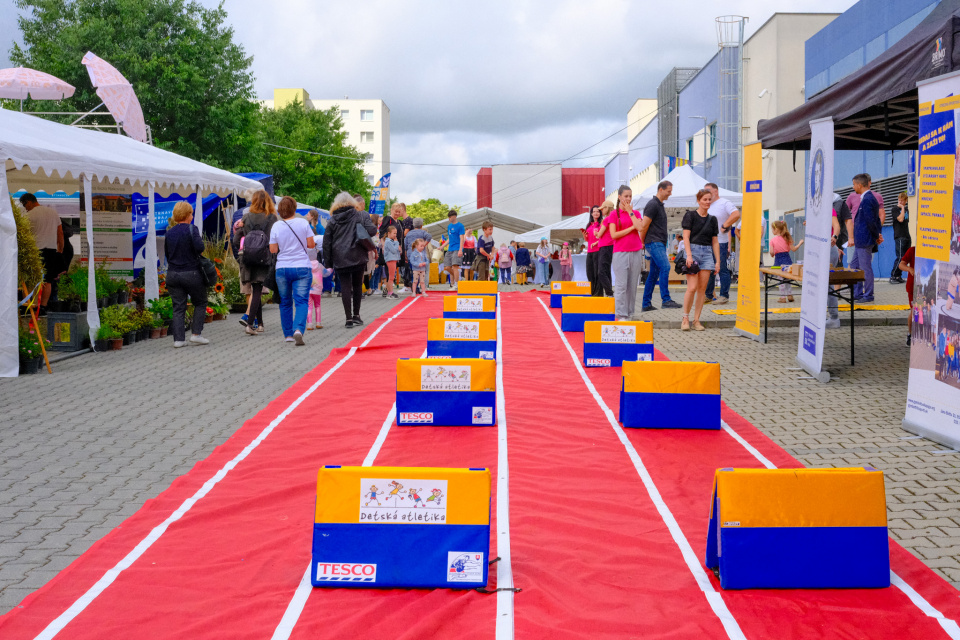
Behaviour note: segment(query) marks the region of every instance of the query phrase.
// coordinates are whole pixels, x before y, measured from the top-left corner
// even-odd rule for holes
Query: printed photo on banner
[[[471,391],[471,368],[467,366],[433,365],[422,365],[421,370],[421,391]]]
[[[358,523],[438,524],[446,523],[446,514],[447,480],[425,479],[380,478],[361,478],[359,488],[361,497]]]
[[[483,298],[471,298],[457,297],[457,312],[483,312]]]
[[[636,342],[636,327],[632,325],[628,326],[609,324],[605,324],[601,326],[601,343],[627,343],[632,344]]]
[[[478,582],[483,580],[483,574],[485,554],[479,551],[472,552],[450,551],[447,558],[448,568],[447,582]]]
[[[479,330],[480,326],[479,322],[473,321],[450,320],[444,322],[444,339],[450,339],[479,340]]]

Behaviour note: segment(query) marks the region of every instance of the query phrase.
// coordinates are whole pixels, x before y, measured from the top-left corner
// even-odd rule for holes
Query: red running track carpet
[[[559,311],[548,309],[544,293],[510,293],[501,297],[501,414],[507,428],[396,427],[393,410],[396,358],[421,356],[426,346],[426,319],[442,314],[442,295],[403,302],[245,423],[231,438],[0,621],[1,638],[712,638],[960,638],[958,592],[891,540],[894,587],[879,590],[725,591],[702,563],[714,469],[721,467],[798,467],[799,463],[728,407],[722,408],[726,427],[720,432],[624,430],[617,424],[619,369],[582,369],[582,334],[559,332]],[[506,557],[510,566],[491,568],[489,589],[509,570],[519,593],[482,594],[475,591],[312,589],[303,577],[309,563],[317,469],[324,464],[489,467],[494,478],[492,515],[510,513],[506,532],[492,522],[491,555]]]

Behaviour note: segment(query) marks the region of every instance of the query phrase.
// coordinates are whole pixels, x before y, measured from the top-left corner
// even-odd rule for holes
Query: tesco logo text
[[[431,412],[404,412],[399,414],[399,424],[405,424],[420,423],[431,424],[434,420],[434,414]]]
[[[601,359],[587,358],[587,366],[603,366],[607,367],[611,366],[611,359]]]
[[[317,572],[316,577],[317,581],[327,581],[376,582],[377,564],[327,563],[317,563]]]

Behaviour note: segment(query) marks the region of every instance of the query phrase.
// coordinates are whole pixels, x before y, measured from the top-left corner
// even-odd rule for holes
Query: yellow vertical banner
[[[744,181],[742,190],[743,198],[741,213],[741,234],[738,245],[739,261],[739,270],[737,294],[737,312],[735,328],[739,334],[755,339],[760,340],[760,277],[759,268],[761,256],[762,224],[762,171],[761,142],[744,145],[743,168]]]

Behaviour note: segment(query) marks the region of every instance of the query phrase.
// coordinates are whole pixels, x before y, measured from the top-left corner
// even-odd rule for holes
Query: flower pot
[[[168,334],[168,327],[165,325],[159,329],[160,333],[160,337],[166,337]]]
[[[29,359],[20,359],[19,373],[22,375],[35,374],[39,372],[40,366],[42,359],[40,358],[31,358]]]
[[[122,291],[117,293],[117,304],[124,304],[128,303],[129,299],[129,295],[127,291]]]
[[[109,340],[105,339],[95,339],[95,352],[101,352],[109,350]]]
[[[111,294],[107,296],[107,306],[112,306],[118,304],[117,294]]]
[[[213,318],[215,322],[216,321],[224,320],[227,317],[223,314],[214,314]]]
[[[49,300],[46,307],[48,312],[52,312],[56,313],[60,312],[61,308],[61,302],[58,300],[53,299]]]
[[[88,309],[88,303],[85,301],[81,301],[77,304],[79,305],[79,311],[77,312],[86,312]]]
[[[204,320],[205,324],[208,323],[212,322],[214,318],[213,315],[206,315]]]
[[[81,304],[78,300],[74,300],[69,302],[69,306],[66,312],[75,313],[81,313]],[[83,310],[85,311],[85,307]]]
[[[108,306],[108,297],[97,298],[97,304],[98,308],[102,309]]]
[[[137,331],[133,330],[135,331],[130,331],[125,334],[124,339],[124,345],[131,345],[137,342]]]
[[[158,328],[151,328],[149,331],[149,335],[150,339],[156,339],[160,338],[162,333],[162,329]]]
[[[108,340],[109,346],[109,350],[121,350],[124,342],[123,338],[116,338]]]

